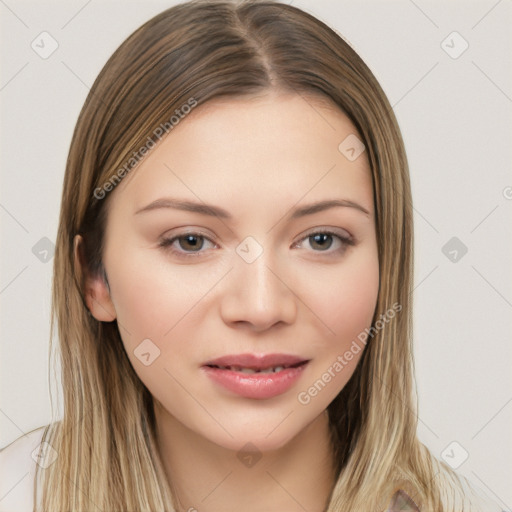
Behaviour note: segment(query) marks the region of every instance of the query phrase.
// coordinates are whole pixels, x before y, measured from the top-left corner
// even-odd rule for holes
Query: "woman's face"
[[[237,450],[249,442],[262,451],[282,447],[321,414],[349,380],[363,351],[357,336],[370,326],[377,300],[379,276],[371,175],[366,154],[356,144],[357,131],[342,111],[312,98],[289,94],[269,94],[254,98],[215,100],[197,107],[170,132],[110,194],[103,260],[110,287],[110,299],[99,277],[93,282],[88,294],[92,312],[99,319],[116,318],[125,349],[138,376],[156,399],[167,419],[221,446]],[[341,206],[322,207],[324,201],[339,201]]]

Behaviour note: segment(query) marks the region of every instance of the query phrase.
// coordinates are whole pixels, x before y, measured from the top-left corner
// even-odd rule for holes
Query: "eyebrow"
[[[135,215],[146,212],[164,208],[168,208],[198,213],[203,215],[214,216],[225,219],[232,219],[232,215],[223,208],[209,204],[171,198],[162,198],[154,201],[136,211]],[[331,199],[313,203],[294,209],[290,219],[294,219],[313,214],[335,207],[346,207],[353,208],[360,211],[370,217],[370,212],[365,208],[359,204],[353,201],[344,199]]]

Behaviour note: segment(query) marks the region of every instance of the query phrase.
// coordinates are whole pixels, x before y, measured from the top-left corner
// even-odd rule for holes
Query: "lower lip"
[[[260,399],[268,399],[282,394],[289,390],[298,380],[302,374],[308,363],[304,363],[298,367],[292,368],[288,368],[276,373],[259,373],[247,374],[235,371],[204,366],[202,368],[210,378],[230,391],[245,398]]]

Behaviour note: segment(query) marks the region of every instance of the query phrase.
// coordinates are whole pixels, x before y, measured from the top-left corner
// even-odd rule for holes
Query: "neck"
[[[177,512],[233,512],[243,510],[247,512],[280,512],[284,510],[288,512],[322,512],[326,509],[331,492],[335,483],[333,450],[330,441],[327,414],[322,414],[285,445],[279,449],[254,455],[237,452],[224,448],[195,433],[180,423],[159,405],[155,403],[155,413],[159,450],[177,505]]]

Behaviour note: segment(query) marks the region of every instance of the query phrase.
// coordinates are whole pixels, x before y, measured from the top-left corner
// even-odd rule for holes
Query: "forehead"
[[[197,107],[181,120],[166,137],[159,142],[114,190],[112,200],[134,209],[165,194],[233,205],[241,210],[251,205],[266,209],[285,203],[295,203],[303,197],[310,201],[328,194],[366,201],[370,208],[373,196],[371,175],[365,151],[356,159],[347,158],[345,141],[361,139],[356,129],[347,116],[329,100],[316,96],[285,93],[266,93],[253,97],[215,99]]]

